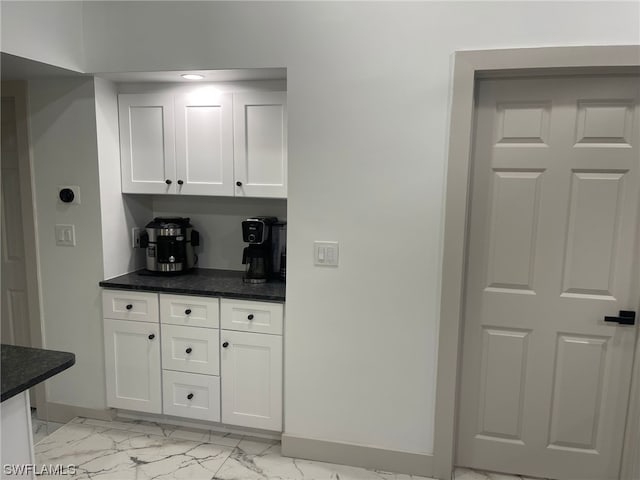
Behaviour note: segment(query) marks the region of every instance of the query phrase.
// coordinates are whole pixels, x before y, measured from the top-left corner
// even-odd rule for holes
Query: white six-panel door
[[[214,93],[209,95],[196,91],[194,94],[175,97],[175,119],[177,182],[177,193],[201,195],[225,195],[232,196],[234,191],[233,152],[233,136],[232,99],[231,94]]]
[[[549,478],[606,480],[618,478],[636,327],[603,322],[604,316],[617,316],[620,310],[637,310],[639,295],[632,287],[638,253],[638,215],[640,176],[639,77],[612,78],[556,78],[493,80],[480,81],[473,170],[457,457],[457,465]]]

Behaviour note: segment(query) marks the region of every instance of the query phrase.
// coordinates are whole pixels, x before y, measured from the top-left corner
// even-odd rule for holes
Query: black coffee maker
[[[263,283],[267,281],[272,271],[272,258],[273,254],[272,237],[272,227],[277,221],[277,217],[255,217],[244,220],[242,224],[243,240],[250,244],[244,248],[242,263],[246,266],[243,281],[247,283]]]

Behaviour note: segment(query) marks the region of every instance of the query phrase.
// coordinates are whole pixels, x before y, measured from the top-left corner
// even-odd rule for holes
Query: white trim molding
[[[432,455],[390,450],[373,447],[323,440],[300,437],[294,435],[282,434],[282,452],[283,456],[361,467],[372,470],[389,471],[412,475],[432,476],[433,459]]]
[[[440,327],[439,332],[434,441],[433,476],[440,479],[451,479],[454,465],[457,403],[459,376],[459,356],[461,348],[461,329],[463,322],[463,308],[467,239],[468,200],[474,112],[474,91],[476,79],[480,77],[501,77],[514,75],[619,73],[640,71],[640,45],[623,45],[619,46],[595,46],[532,48],[478,51],[462,51],[454,53],[454,66],[446,193]],[[631,399],[640,402],[640,382],[636,382]],[[638,430],[638,417],[634,428]],[[628,423],[627,431],[634,427]],[[627,442],[634,440],[627,435]]]

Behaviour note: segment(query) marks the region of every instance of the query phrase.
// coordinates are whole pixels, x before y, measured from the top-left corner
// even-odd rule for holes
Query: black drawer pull
[[[191,309],[186,309],[185,311],[185,315],[190,315],[192,313]]]
[[[133,305],[131,304],[127,304],[125,308],[128,310],[131,310],[133,307]]]
[[[227,348],[229,345],[229,343],[225,341],[222,345],[223,348]]]
[[[187,399],[191,400],[194,396],[194,394],[193,393],[189,393],[187,396]]]
[[[252,320],[254,319],[254,315],[253,314],[249,314],[247,318],[249,319],[247,320]]]
[[[153,334],[149,334],[148,338],[149,340],[153,340],[155,338],[155,334],[151,333]]]
[[[189,347],[185,350],[187,354],[191,354],[192,353],[192,349],[193,348]]]

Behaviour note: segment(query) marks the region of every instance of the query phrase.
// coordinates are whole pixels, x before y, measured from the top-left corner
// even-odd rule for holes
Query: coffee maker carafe
[[[243,240],[250,244],[244,248],[242,262],[245,266],[245,273],[242,280],[247,283],[263,283],[267,281],[272,271],[272,225],[277,222],[277,217],[255,217],[242,221]]]

